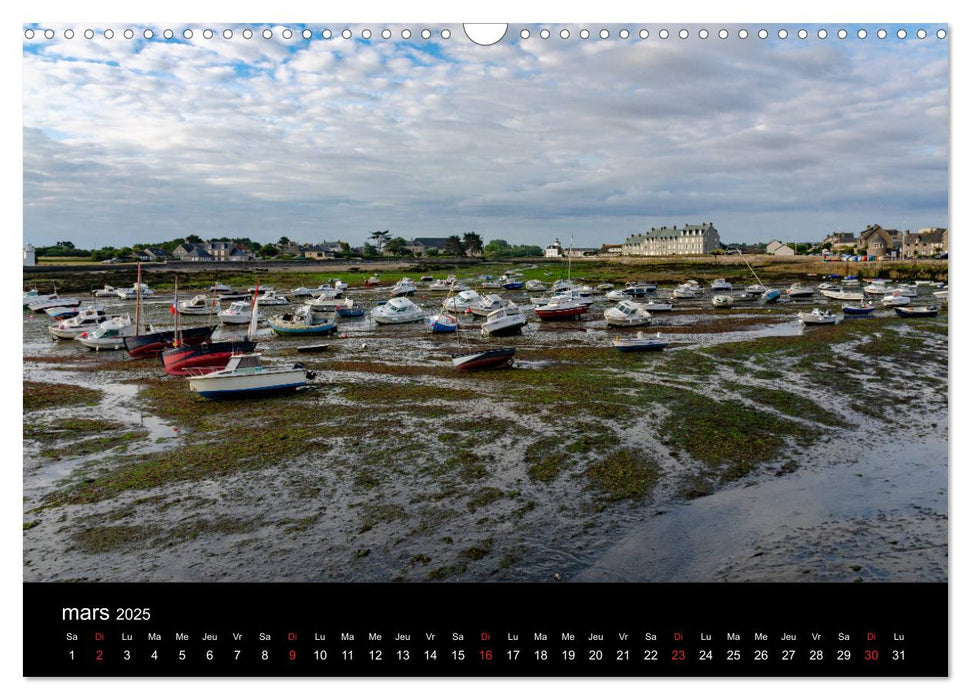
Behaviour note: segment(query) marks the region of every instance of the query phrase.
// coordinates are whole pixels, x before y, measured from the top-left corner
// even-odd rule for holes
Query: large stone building
[[[652,228],[649,232],[628,237],[623,245],[622,254],[629,256],[653,256],[698,255],[709,254],[722,246],[717,231],[709,221],[701,224],[685,224],[683,228],[663,226],[659,228]]]
[[[855,234],[851,232],[833,232],[822,241],[822,245],[829,244],[832,250],[845,249],[852,249],[856,247],[857,243],[857,239]]]
[[[436,237],[419,237],[413,239],[407,243],[405,247],[418,257],[427,255],[429,250],[435,250],[439,253],[444,252],[448,243],[448,238]]]
[[[891,256],[901,249],[903,242],[904,234],[897,230],[886,230],[876,223],[869,226],[861,232],[859,240],[859,247],[864,249],[867,256]]]
[[[923,257],[928,257],[948,252],[948,228],[921,228],[915,233],[907,232],[904,237],[902,252],[903,256],[908,258]]]

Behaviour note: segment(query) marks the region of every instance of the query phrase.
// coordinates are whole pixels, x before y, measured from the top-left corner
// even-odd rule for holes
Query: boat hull
[[[216,399],[290,392],[307,385],[307,372],[301,368],[287,371],[237,376],[211,377],[205,375],[188,380],[190,389],[209,399]]]
[[[186,376],[202,368],[211,368],[214,372],[225,368],[231,356],[235,353],[252,353],[256,346],[256,341],[224,341],[198,345],[182,346],[166,350],[161,353],[161,360],[166,374],[177,376]]]
[[[583,305],[577,305],[579,306],[552,310],[542,310],[538,308],[533,310],[541,320],[560,320],[577,319],[583,316],[587,312],[587,307]]]
[[[175,340],[175,330],[125,337],[125,347],[130,356],[140,358],[155,357],[168,348],[173,347]],[[198,345],[207,341],[215,330],[215,326],[207,326],[181,330],[181,340],[184,345]]]
[[[461,371],[473,371],[507,366],[511,365],[515,351],[514,347],[508,348],[499,348],[471,354],[453,357],[452,362],[456,370]]]
[[[482,335],[493,337],[504,337],[516,335],[520,335],[523,327],[527,324],[525,320],[521,320],[498,327],[489,327],[483,326],[481,330]]]
[[[860,307],[844,306],[842,309],[845,315],[862,317],[864,316],[868,316],[876,310],[876,307],[871,306],[867,307]]]
[[[282,325],[271,320],[267,323],[273,331],[279,335],[327,335],[335,332],[337,328],[337,324],[328,322],[329,323],[307,326],[292,326]]]
[[[630,341],[622,341],[614,343],[614,347],[621,352],[634,352],[657,351],[663,350],[667,345],[666,341],[651,340],[646,342]]]
[[[895,307],[894,310],[898,316],[906,318],[917,318],[934,317],[938,315],[938,309],[935,307],[928,307],[920,309],[915,308]]]

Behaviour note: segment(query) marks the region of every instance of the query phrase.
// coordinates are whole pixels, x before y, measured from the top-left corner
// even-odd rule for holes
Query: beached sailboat
[[[740,249],[735,249],[749,270],[756,279],[757,285],[753,285],[746,287],[746,292],[751,295],[759,295],[763,303],[772,303],[778,300],[782,293],[777,289],[767,287],[763,284],[754,270],[745,258]]]
[[[138,358],[153,357],[158,355],[167,348],[172,348],[176,340],[177,329],[153,332],[150,327],[147,333],[142,333],[141,264],[138,264],[138,280],[136,284],[135,335],[124,337],[125,347],[130,356]],[[178,330],[179,342],[184,345],[198,345],[209,339],[216,327],[211,325]]]

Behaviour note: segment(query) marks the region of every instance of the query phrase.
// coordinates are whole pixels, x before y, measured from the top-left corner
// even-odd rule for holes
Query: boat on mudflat
[[[717,294],[712,297],[712,306],[715,308],[729,308],[733,306],[734,302],[733,296],[729,294]]]
[[[821,294],[826,297],[842,301],[863,301],[864,297],[864,293],[861,291],[845,291],[840,288],[838,289],[827,289],[821,290]]]
[[[116,316],[99,324],[95,330],[82,333],[74,338],[86,347],[97,351],[108,350],[124,350],[124,337],[135,334],[135,327],[131,318],[127,315]]]
[[[587,311],[588,305],[576,300],[571,299],[567,297],[559,298],[555,297],[547,304],[542,306],[538,306],[533,310],[541,320],[554,320],[577,319],[584,315]]]
[[[669,343],[662,338],[660,332],[653,336],[647,336],[642,332],[638,332],[636,337],[627,339],[618,337],[613,342],[614,347],[621,352],[659,351],[664,349]]]
[[[289,368],[281,367],[266,367],[262,365],[260,354],[256,353],[232,355],[224,369],[192,376],[189,380],[189,388],[206,398],[230,398],[242,396],[290,392],[305,386],[315,376],[313,372],[306,370],[303,365],[298,363]]]
[[[474,352],[470,352],[453,356],[452,361],[454,368],[459,371],[471,371],[508,366],[511,366],[515,352],[515,347],[503,347]]]
[[[56,339],[74,339],[83,332],[93,331],[103,322],[107,320],[107,316],[103,307],[99,306],[89,306],[82,309],[79,314],[67,320],[61,322],[49,328],[50,334]]]
[[[162,351],[161,356],[164,371],[169,375],[178,376],[186,376],[201,370],[215,371],[224,369],[232,355],[253,352],[257,342],[245,339],[213,342],[209,341],[196,345],[183,345]]]
[[[873,305],[862,301],[859,305],[844,305],[842,308],[844,315],[861,317],[868,316],[873,313],[877,308]]]
[[[925,306],[921,307],[903,306],[898,306],[893,309],[899,317],[910,318],[933,317],[937,316],[939,311],[937,306]]]
[[[174,346],[177,331],[173,329],[167,331],[153,332],[133,336],[125,337],[125,348],[130,356],[138,358],[153,357],[158,355],[166,349]],[[215,330],[215,326],[205,326],[179,330],[182,344],[191,345],[197,345],[207,341]]]
[[[835,325],[839,317],[828,310],[822,311],[818,308],[814,308],[812,312],[799,312],[798,317],[799,321],[804,325]]]
[[[309,305],[303,305],[292,313],[287,313],[269,318],[267,322],[271,329],[279,335],[325,335],[337,331],[336,315],[325,315],[314,313]]]
[[[520,334],[522,329],[527,323],[526,318],[516,305],[513,304],[490,313],[481,327],[481,335],[486,336],[507,336]]]

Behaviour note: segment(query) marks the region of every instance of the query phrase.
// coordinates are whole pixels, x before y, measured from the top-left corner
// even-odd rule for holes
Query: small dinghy
[[[871,315],[877,308],[871,304],[865,303],[857,305],[844,305],[842,308],[843,313],[848,316],[863,317]]]
[[[459,371],[471,371],[508,366],[512,365],[516,347],[504,347],[474,352],[470,352],[459,355],[453,355],[452,362],[455,369]]]
[[[316,344],[314,345],[298,346],[296,350],[299,353],[315,353],[322,352],[327,350],[330,344]]]
[[[614,347],[621,352],[659,351],[664,349],[669,343],[662,338],[660,332],[653,336],[647,336],[642,332],[638,332],[635,338],[628,339],[616,338],[613,342]]]
[[[271,329],[278,335],[323,335],[332,333],[337,330],[336,317],[332,315],[324,316],[313,311],[309,305],[303,305],[292,313],[287,313],[269,318],[267,322]]]
[[[900,317],[909,318],[934,317],[938,315],[938,307],[934,306],[913,307],[911,306],[899,306],[894,308],[895,313]]]

